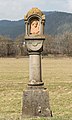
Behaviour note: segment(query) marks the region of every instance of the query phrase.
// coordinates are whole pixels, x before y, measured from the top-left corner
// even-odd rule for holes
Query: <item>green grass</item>
[[[57,58],[59,59],[51,58],[46,58],[42,59],[42,77],[46,87],[49,89],[50,105],[53,113],[53,117],[49,118],[40,118],[34,119],[36,118],[31,118],[31,119],[32,120],[72,120],[72,58]],[[28,58],[14,59],[16,58],[1,58],[0,61],[0,120],[21,120],[22,106],[22,100],[23,90],[25,90],[27,84],[29,79],[29,74],[28,69],[29,65]],[[24,119],[25,120],[30,120],[30,119]]]

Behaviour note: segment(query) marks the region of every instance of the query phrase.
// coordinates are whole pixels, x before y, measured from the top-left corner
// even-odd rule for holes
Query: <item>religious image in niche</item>
[[[38,20],[34,19],[35,20],[32,20],[30,27],[30,34],[40,34],[40,24]]]

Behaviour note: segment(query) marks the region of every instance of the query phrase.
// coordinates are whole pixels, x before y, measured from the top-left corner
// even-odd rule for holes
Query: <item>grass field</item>
[[[42,60],[42,74],[43,80],[45,84],[45,88],[46,87],[49,89],[50,103],[51,108],[53,113],[53,117],[51,118],[37,118],[37,120],[72,120],[72,58],[45,58],[43,59]],[[0,58],[0,120],[21,120],[22,104],[22,99],[23,89],[24,91],[28,82],[29,77],[28,68],[29,64],[28,62],[28,58],[22,58],[18,59],[12,58]],[[36,120],[34,119],[32,118],[32,120]],[[27,119],[25,120],[29,120],[31,119]]]

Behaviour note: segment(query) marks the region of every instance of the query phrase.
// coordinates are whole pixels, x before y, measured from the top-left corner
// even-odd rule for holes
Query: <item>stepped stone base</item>
[[[41,88],[37,89],[39,88],[30,88],[26,90],[23,92],[23,101],[22,114],[22,118],[29,117],[29,118],[35,116],[33,117],[38,117],[36,116],[41,117],[47,117],[51,116],[51,114],[49,102],[49,97],[48,90],[44,88],[39,89]]]

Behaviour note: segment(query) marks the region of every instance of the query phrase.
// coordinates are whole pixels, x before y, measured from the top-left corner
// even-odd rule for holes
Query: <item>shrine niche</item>
[[[34,35],[43,35],[44,33],[44,27],[45,19],[45,15],[37,8],[32,8],[27,14],[24,18],[26,26],[26,34],[27,36]]]

